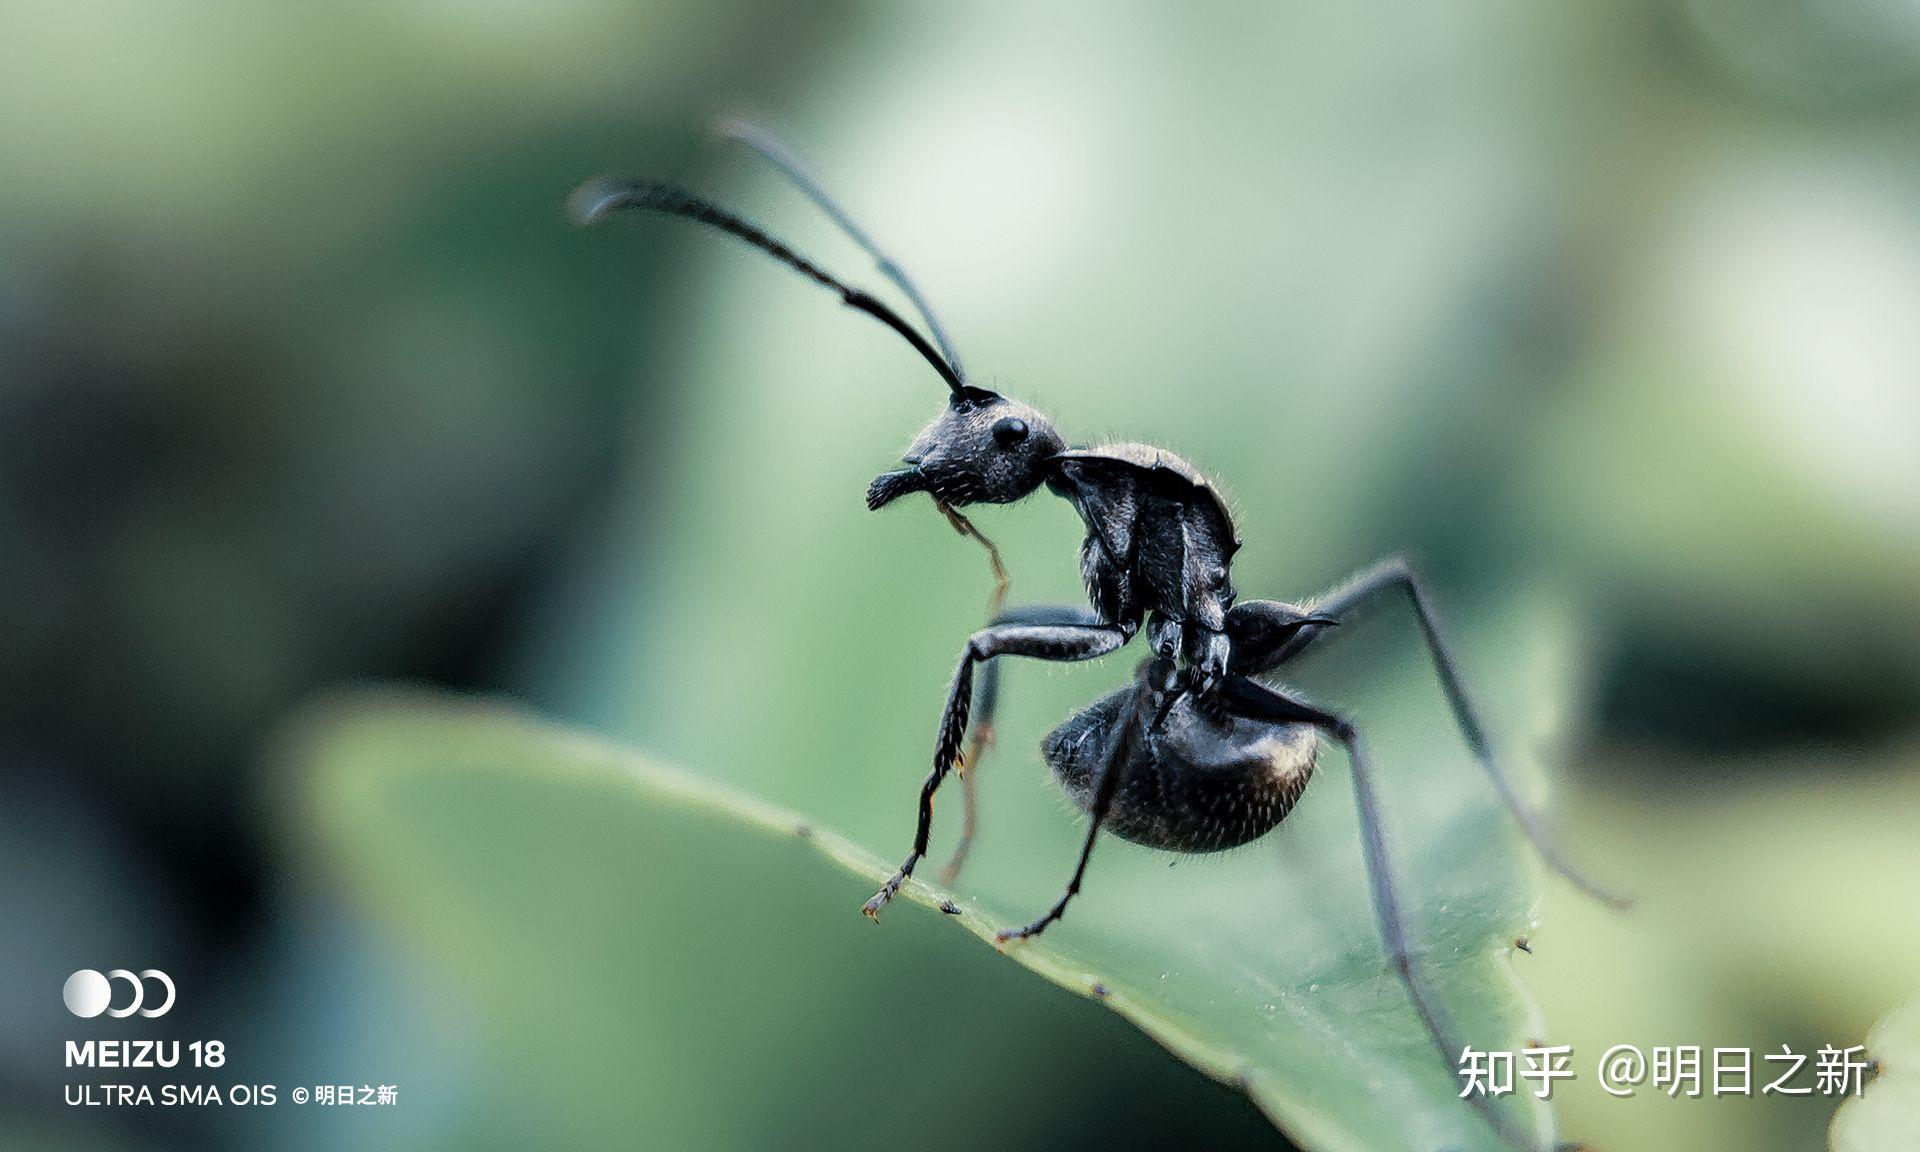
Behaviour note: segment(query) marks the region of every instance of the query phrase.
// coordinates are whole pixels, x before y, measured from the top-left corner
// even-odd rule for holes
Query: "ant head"
[[[907,493],[924,490],[945,504],[959,506],[977,503],[1009,503],[1032,493],[1048,478],[1054,457],[1066,447],[1049,420],[1036,409],[987,390],[968,386],[957,390],[946,409],[917,435],[902,458],[910,467],[881,475],[868,487],[867,503],[874,510]]]

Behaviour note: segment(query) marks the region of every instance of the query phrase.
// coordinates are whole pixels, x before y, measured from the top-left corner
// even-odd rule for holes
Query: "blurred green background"
[[[551,893],[552,932],[633,932],[658,969],[614,972],[582,955],[576,986],[514,1002],[426,965],[418,933],[324,863],[268,743],[291,709],[336,684],[402,677],[497,692],[802,809],[893,853],[910,834],[911,803],[947,674],[988,588],[979,554],[918,503],[868,515],[859,497],[941,401],[939,385],[900,344],[738,247],[674,223],[574,232],[561,205],[577,181],[608,170],[665,176],[712,192],[838,269],[870,280],[857,253],[763,168],[702,134],[716,111],[750,111],[793,143],[937,300],[977,378],[1047,409],[1073,439],[1151,438],[1200,463],[1231,493],[1247,543],[1235,573],[1245,594],[1299,599],[1392,550],[1419,558],[1489,684],[1512,605],[1545,598],[1573,615],[1577,684],[1550,723],[1502,735],[1549,768],[1569,840],[1644,900],[1619,920],[1549,882],[1526,978],[1557,1041],[1591,1056],[1613,1043],[1844,1046],[1920,987],[1920,843],[1920,228],[1920,12],[1867,0],[1701,0],[1680,4],[827,5],[542,3],[0,3],[0,1145],[11,1148],[980,1147],[1275,1145],[1259,1114],[1115,1019],[911,914],[869,931],[845,882],[665,828],[623,884]],[[76,967],[162,967],[182,985],[178,1035],[224,1035],[261,1079],[374,1078],[403,1085],[403,1108],[362,1114],[60,1108],[58,983]],[[1605,1148],[1817,1149],[1830,1100],[1611,1100],[1586,1081],[1561,1091],[1563,1130]],[[1049,836],[1065,868],[1074,834],[1033,751],[1041,731],[1126,673],[1120,659],[1090,669],[1016,672],[978,858],[1024,836]],[[1075,597],[1076,518],[1046,499],[977,517],[1006,549],[1018,599]],[[1359,698],[1418,659],[1410,626],[1386,613],[1307,670],[1322,699]],[[642,1035],[591,1025],[596,1005],[632,1000],[654,1014]]]

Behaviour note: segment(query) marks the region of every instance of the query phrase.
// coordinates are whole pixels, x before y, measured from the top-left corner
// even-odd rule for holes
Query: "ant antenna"
[[[878,270],[902,292],[924,321],[945,359],[957,376],[964,377],[960,356],[929,303],[905,270],[883,251],[868,233],[831,197],[797,157],[769,132],[742,118],[729,116],[718,120],[712,127],[716,134],[742,143],[776,167],[850,238],[873,259]]]
[[[569,213],[579,225],[597,224],[613,212],[625,210],[655,211],[688,218],[734,236],[764,252],[821,286],[839,294],[844,305],[872,316],[898,333],[932,365],[953,392],[956,402],[969,400],[969,392],[955,368],[916,330],[887,305],[866,292],[843,283],[755,225],[742,218],[678,187],[658,183],[621,181],[602,178],[580,186],[569,199]]]

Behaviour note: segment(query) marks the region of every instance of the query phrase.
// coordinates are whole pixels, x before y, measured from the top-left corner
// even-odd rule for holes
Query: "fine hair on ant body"
[[[717,129],[773,164],[867,254],[924,323],[926,335],[878,297],[843,282],[746,219],[670,184],[602,179],[584,184],[570,200],[575,220],[588,225],[629,209],[683,216],[742,240],[895,331],[930,365],[950,391],[946,406],[910,443],[899,467],[875,477],[865,495],[871,510],[924,491],[956,530],[986,547],[995,582],[986,625],[967,639],[945,699],[930,772],[921,786],[912,851],[862,910],[875,919],[928,854],[934,796],[951,771],[977,765],[992,736],[1002,655],[1056,662],[1088,661],[1121,649],[1144,629],[1150,650],[1130,683],[1074,714],[1043,738],[1042,753],[1058,782],[1090,820],[1076,863],[1060,899],[1027,926],[998,935],[1002,944],[1038,935],[1063,916],[1080,887],[1100,832],[1176,854],[1214,852],[1251,842],[1277,827],[1299,799],[1316,767],[1323,739],[1343,746],[1351,773],[1371,898],[1387,960],[1450,1069],[1464,1047],[1408,942],[1364,731],[1353,718],[1309,704],[1267,678],[1371,601],[1398,595],[1410,606],[1455,721],[1470,750],[1532,844],[1550,866],[1590,896],[1620,908],[1628,904],[1578,872],[1520,797],[1482,724],[1425,582],[1403,558],[1386,559],[1308,602],[1238,599],[1229,568],[1241,543],[1224,499],[1198,470],[1166,449],[1136,442],[1072,448],[1041,411],[968,381],[955,346],[920,289],[778,141],[753,125],[732,119]],[[1079,560],[1089,603],[1004,607],[1008,581],[998,551],[959,509],[971,504],[1010,504],[1044,488],[1071,503],[1085,525]],[[957,877],[976,830],[975,772],[962,771],[966,808],[963,832],[945,877]],[[1509,1143],[1530,1149],[1529,1139],[1482,1095],[1471,1100]]]

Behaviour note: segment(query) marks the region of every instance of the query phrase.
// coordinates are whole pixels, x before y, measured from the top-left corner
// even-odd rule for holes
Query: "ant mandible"
[[[1036,936],[1061,917],[1078,891],[1101,830],[1141,845],[1182,853],[1213,852],[1248,843],[1279,825],[1301,795],[1316,765],[1321,736],[1347,750],[1372,901],[1387,959],[1450,1068],[1461,1046],[1409,945],[1390,862],[1367,744],[1355,722],[1262,681],[1372,599],[1399,593],[1410,603],[1447,701],[1469,748],[1541,857],[1582,891],[1619,908],[1628,903],[1587,879],[1566,860],[1505,773],[1470,697],[1425,584],[1402,558],[1383,561],[1303,606],[1269,599],[1238,601],[1229,568],[1240,543],[1225,502],[1199,471],[1169,451],[1138,442],[1071,448],[1045,415],[1025,404],[968,382],[952,342],[919,288],[776,139],[736,119],[717,128],[772,163],[869,256],[923,319],[927,337],[875,296],[843,282],[739,215],[667,183],[596,180],[577,189],[570,203],[576,221],[592,225],[617,211],[644,210],[685,217],[737,237],[890,327],[929,363],[951,391],[946,408],[913,439],[899,468],[876,477],[865,494],[870,510],[923,491],[954,527],[985,546],[996,582],[987,625],[968,638],[946,698],[930,772],[921,787],[912,852],[862,910],[875,920],[928,853],[934,795],[952,770],[976,762],[990,737],[998,691],[996,658],[1009,655],[1059,663],[1089,660],[1115,652],[1145,627],[1151,650],[1131,683],[1073,715],[1044,738],[1041,749],[1059,784],[1091,819],[1067,888],[1047,912],[1023,928],[998,934],[1001,943]],[[958,509],[969,505],[1013,503],[1043,488],[1069,501],[1086,525],[1079,558],[1090,605],[1035,605],[1002,610],[1008,581],[996,547]],[[972,773],[967,773],[966,827],[947,874],[957,873],[975,828]],[[1525,1147],[1525,1138],[1482,1098],[1473,1100],[1505,1138]],[[976,735],[962,753],[972,712]]]

